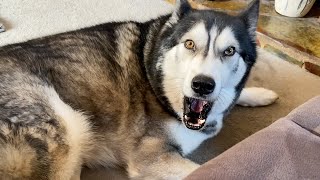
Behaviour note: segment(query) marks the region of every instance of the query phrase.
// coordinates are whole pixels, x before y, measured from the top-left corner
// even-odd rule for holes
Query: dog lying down
[[[182,179],[199,166],[185,157],[198,147],[203,141],[216,135],[221,130],[224,118],[236,103],[245,106],[264,106],[273,103],[278,97],[273,91],[261,88],[243,88],[257,57],[255,35],[259,6],[259,1],[255,0],[239,15],[233,16],[211,10],[200,10],[192,9],[186,0],[180,0],[173,13],[143,23],[133,22],[113,22],[6,46],[0,48],[0,177],[7,179],[79,179],[82,166],[120,166],[126,169],[131,179]]]

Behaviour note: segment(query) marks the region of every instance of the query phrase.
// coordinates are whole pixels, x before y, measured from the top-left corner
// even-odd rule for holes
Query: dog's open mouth
[[[194,130],[198,130],[202,128],[205,124],[207,116],[212,107],[213,103],[208,101],[192,98],[185,97],[184,100],[184,114],[183,121],[185,124],[187,128]]]

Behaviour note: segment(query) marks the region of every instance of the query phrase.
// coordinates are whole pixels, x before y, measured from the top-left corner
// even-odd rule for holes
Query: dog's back
[[[9,48],[5,48],[1,53],[0,70],[0,157],[0,177],[4,179],[27,179],[31,177],[35,179],[61,179],[71,177],[74,173],[75,166],[80,168],[83,149],[78,146],[87,146],[90,137],[89,128],[90,128],[85,116],[74,110],[62,101],[50,83],[44,80],[46,77],[41,75],[41,64],[44,59],[34,59],[33,54],[20,46],[16,45]],[[18,53],[24,53],[21,57]],[[29,67],[29,63],[34,65]]]
[[[128,78],[133,79],[129,83],[143,82],[138,61],[134,62],[137,58],[132,44],[137,43],[139,33],[136,26],[132,23],[122,24],[114,23],[96,27],[34,40],[24,43],[3,47],[0,51],[0,171],[0,177],[6,179],[24,178],[43,179],[70,179],[74,174],[75,169],[79,171],[84,160],[90,158],[90,151],[94,148],[95,138],[92,132],[91,124],[101,128],[95,131],[108,131],[112,134],[118,130],[117,122],[110,123],[109,119],[125,119],[119,116],[127,116],[129,105],[127,104],[129,91],[135,91],[129,89]],[[93,113],[99,117],[89,114],[90,118],[76,110],[80,109]],[[108,142],[106,135],[101,141]],[[95,151],[97,156],[103,152]],[[105,147],[100,151],[108,151]],[[108,161],[102,158],[102,161]]]

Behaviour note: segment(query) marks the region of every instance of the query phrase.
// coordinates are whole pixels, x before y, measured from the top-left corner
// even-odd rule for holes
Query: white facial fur
[[[213,92],[205,98],[214,102],[213,106],[210,112],[209,112],[206,124],[210,124],[214,121],[217,121],[216,130],[215,134],[219,132],[222,127],[222,120],[224,111],[228,108],[233,101],[236,95],[236,87],[246,72],[246,65],[241,56],[237,53],[229,57],[223,57],[222,54],[224,50],[231,46],[235,47],[236,53],[240,51],[239,44],[234,35],[231,27],[227,27],[218,32],[218,28],[214,26],[208,31],[203,22],[200,22],[195,25],[186,33],[183,36],[178,44],[167,52],[164,56],[162,67],[163,75],[164,92],[175,111],[182,117],[183,113],[183,96],[196,97],[191,87],[191,82],[194,77],[198,75],[204,75],[214,79],[216,86]],[[188,39],[194,41],[196,48],[195,52],[185,48],[184,43]],[[207,53],[205,53],[207,46],[209,40],[209,48]]]

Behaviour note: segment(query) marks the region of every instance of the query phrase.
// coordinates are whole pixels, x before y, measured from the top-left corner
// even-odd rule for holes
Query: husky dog
[[[5,179],[79,179],[82,166],[96,167],[117,165],[126,168],[130,179],[181,179],[200,166],[183,157],[193,151],[205,140],[216,135],[222,127],[222,120],[237,101],[242,105],[255,106],[268,105],[276,99],[276,94],[267,89],[243,89],[251,68],[254,64],[257,56],[255,38],[255,33],[258,15],[259,1],[255,1],[243,12],[237,16],[233,16],[210,10],[196,10],[191,8],[187,1],[181,0],[177,5],[173,13],[144,23],[130,22],[114,22],[7,46],[0,48],[0,178]]]

